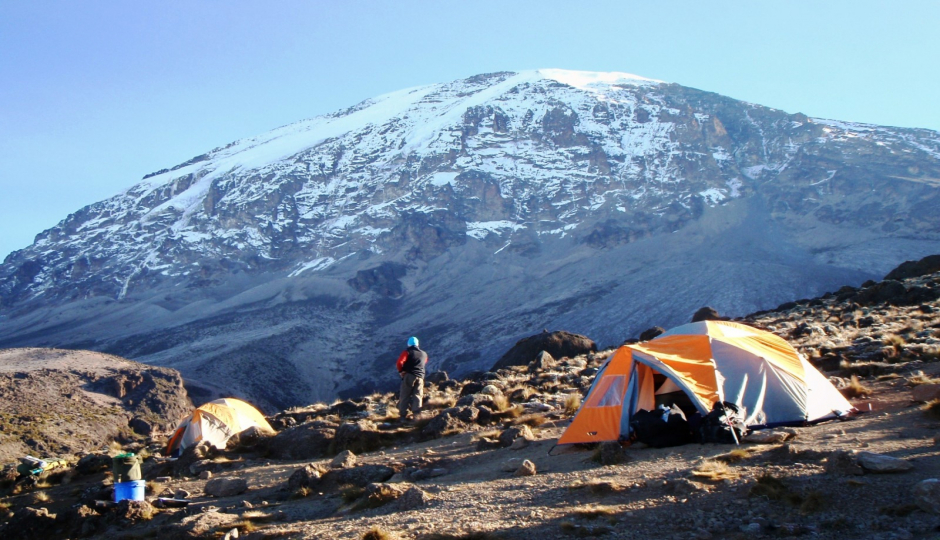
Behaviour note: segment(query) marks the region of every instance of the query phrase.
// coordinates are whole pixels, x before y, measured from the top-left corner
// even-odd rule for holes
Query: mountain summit
[[[940,252],[940,133],[809,118],[686,87],[622,73],[542,70],[488,74],[386,94],[346,109],[235,142],[151,175],[121,194],[77,211],[5,260],[0,270],[0,346],[46,346],[91,348],[174,368],[207,391],[246,397],[265,407],[281,407],[370,390],[394,381],[392,365],[407,336],[417,334],[430,353],[432,368],[459,372],[488,367],[519,338],[551,327],[587,334],[603,345],[615,344],[652,325],[668,326],[687,321],[693,310],[708,304],[727,314],[741,314],[883,275],[903,260]]]

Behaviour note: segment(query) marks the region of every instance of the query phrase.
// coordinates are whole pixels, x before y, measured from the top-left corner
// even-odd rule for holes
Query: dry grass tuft
[[[461,535],[457,535],[446,533],[434,533],[427,535],[420,536],[418,540],[502,540],[502,537],[494,533],[488,532],[470,532]]]
[[[533,427],[538,427],[542,425],[547,422],[547,418],[542,414],[537,413],[533,413],[516,418],[511,421],[511,425],[520,425],[524,424]]]
[[[592,494],[601,496],[613,494],[621,492],[628,488],[615,481],[592,479],[587,482],[579,480],[574,482],[568,486],[568,490],[579,490],[584,489],[590,491]]]
[[[799,506],[803,504],[803,499],[799,494],[791,492],[783,481],[768,474],[759,477],[756,484],[750,488],[749,496],[756,497],[765,497],[770,500],[782,500],[794,505]]]
[[[342,500],[346,503],[351,503],[355,501],[361,497],[365,492],[365,488],[351,485],[341,487],[341,496]]]
[[[736,463],[747,459],[751,456],[752,450],[748,448],[737,448],[727,453],[717,456],[714,458],[725,463]]]
[[[940,420],[940,399],[935,399],[923,405],[923,409],[926,414],[933,419],[937,419]]]
[[[492,396],[492,401],[495,407],[497,412],[503,412],[509,409],[511,405],[509,399],[504,395],[500,394],[498,395]]]
[[[362,535],[361,540],[395,540],[397,536],[377,526],[374,526],[369,530]]]
[[[146,482],[145,489],[146,493],[153,495],[159,495],[166,487],[165,483],[160,483],[152,480]]]
[[[564,411],[568,416],[572,416],[577,413],[581,406],[582,401],[580,394],[574,393],[568,395],[565,400],[564,405]]]
[[[32,498],[33,504],[39,504],[48,503],[52,501],[51,496],[47,492],[43,491],[40,491],[33,493]]]
[[[253,523],[251,521],[241,520],[225,527],[227,529],[238,529],[239,533],[244,534],[248,534],[257,531],[257,526]]]
[[[738,473],[730,468],[726,463],[719,461],[702,461],[697,468],[691,471],[691,475],[696,478],[712,481],[732,480],[741,477]]]
[[[589,507],[578,509],[573,512],[574,515],[583,519],[592,519],[615,516],[618,512],[617,507],[607,506],[589,506]]]
[[[457,399],[453,396],[449,395],[435,397],[430,399],[425,402],[425,409],[444,409],[452,407],[456,404]],[[395,416],[397,419],[397,410]]]
[[[912,375],[908,377],[906,383],[908,385],[913,387],[925,384],[940,384],[940,378],[934,378],[924,374],[922,371],[915,371]]]
[[[827,504],[826,497],[821,493],[817,491],[811,491],[804,497],[800,505],[800,512],[804,514],[808,514],[817,512],[823,510]]]
[[[857,375],[853,375],[846,386],[840,390],[843,395],[848,398],[866,397],[872,394],[873,390],[869,387],[861,383]]]
[[[311,495],[313,491],[309,487],[303,486],[294,491],[290,496],[291,499],[298,499],[305,498]]]
[[[276,515],[257,510],[250,510],[241,514],[241,519],[249,521],[256,523],[266,523],[274,520]]]
[[[882,381],[899,379],[903,378],[900,374],[896,373],[890,373],[888,374],[880,375],[876,377],[877,382],[878,381]]]

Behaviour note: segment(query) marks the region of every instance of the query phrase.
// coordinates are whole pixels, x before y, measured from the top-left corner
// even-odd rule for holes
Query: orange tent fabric
[[[602,366],[582,406],[561,438],[559,444],[584,443],[626,439],[630,434],[629,420],[637,410],[653,410],[660,390],[682,390],[702,415],[707,414],[716,401],[732,401],[747,412],[746,421],[750,427],[804,423],[842,415],[854,409],[846,399],[786,341],[776,335],[741,324],[723,321],[704,321],[677,327],[650,341],[620,347]],[[662,382],[657,386],[656,374]]]

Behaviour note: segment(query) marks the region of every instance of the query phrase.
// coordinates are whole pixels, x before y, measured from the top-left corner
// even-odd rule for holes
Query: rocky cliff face
[[[390,366],[408,334],[420,335],[435,366],[455,371],[488,366],[520,337],[551,326],[593,336],[602,346],[620,342],[652,324],[684,322],[703,303],[738,315],[882,275],[902,261],[940,249],[940,134],[926,130],[892,128],[808,118],[685,87],[624,74],[542,71],[490,74],[387,94],[331,115],[304,121],[220,148],[148,177],[122,194],[80,210],[39,236],[33,246],[10,255],[0,269],[0,345],[80,345],[175,368],[213,392],[248,396],[266,407],[282,407],[394,383]]]

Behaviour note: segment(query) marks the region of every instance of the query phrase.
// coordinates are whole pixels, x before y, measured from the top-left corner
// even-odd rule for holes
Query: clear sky
[[[489,72],[545,68],[627,72],[707,90],[788,111],[828,118],[940,130],[940,31],[940,2],[932,0],[898,2],[848,1],[553,1],[549,0],[379,1],[98,1],[0,0],[0,258],[31,243],[35,235],[82,207],[120,192],[148,173],[177,164],[219,146],[293,122],[342,108],[382,93]]]

